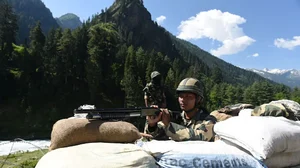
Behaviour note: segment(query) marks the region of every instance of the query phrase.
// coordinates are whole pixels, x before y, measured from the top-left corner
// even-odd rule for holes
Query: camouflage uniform
[[[149,104],[150,105],[158,105],[159,107],[163,107],[165,102],[166,97],[165,96],[163,87],[156,85],[151,82],[149,83],[147,83],[147,84],[143,90],[144,92],[144,96],[147,97]]]
[[[170,123],[168,127],[165,127],[163,123],[161,121],[157,123],[157,126],[153,127],[149,127],[147,123],[146,123],[144,132],[153,136],[153,139],[160,140],[166,140],[171,139],[177,141],[194,140],[209,141],[213,141],[215,136],[213,130],[213,126],[216,121],[215,118],[203,110],[199,110],[193,118],[189,120],[185,118],[185,112],[182,112],[178,119]],[[173,121],[175,117],[173,116]]]
[[[151,82],[146,84],[145,88],[143,89],[144,95],[144,99],[147,99],[148,103],[148,106],[152,105],[156,105],[164,108],[166,105],[166,98],[164,92],[164,88],[160,85],[161,75],[158,71],[153,71],[151,74]]]
[[[264,104],[259,106],[254,109],[251,115],[254,116],[269,116],[280,117],[284,117],[291,120],[297,120],[293,112],[283,104],[279,103],[275,103],[271,104]]]
[[[187,111],[183,111],[177,120],[170,122],[169,126],[165,126],[160,120],[155,127],[149,127],[147,123],[146,124],[144,132],[153,136],[154,139],[159,140],[164,140],[171,139],[177,141],[193,140],[210,141],[214,141],[215,136],[213,131],[213,127],[216,122],[216,117],[212,116],[204,109],[199,107],[200,104],[203,99],[203,86],[200,81],[194,78],[186,78],[180,82],[176,90],[177,94],[179,94],[183,92],[195,94],[196,98],[195,104],[193,108]],[[192,119],[188,120],[185,115],[195,110],[199,110],[195,114]],[[175,115],[171,115],[172,119]]]

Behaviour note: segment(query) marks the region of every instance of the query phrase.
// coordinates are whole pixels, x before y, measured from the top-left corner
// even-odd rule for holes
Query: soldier
[[[143,90],[144,94],[145,106],[147,107],[151,105],[157,105],[158,107],[165,108],[166,106],[166,98],[163,87],[161,84],[161,74],[157,71],[153,71],[151,74],[151,82],[147,83],[144,89]]]
[[[216,123],[216,118],[210,115],[205,109],[200,107],[200,106],[203,101],[203,88],[199,80],[192,78],[186,78],[180,82],[176,91],[178,96],[178,100],[180,107],[182,110],[181,116],[180,116],[178,121],[171,122],[171,115],[169,109],[162,109],[161,113],[157,116],[146,116],[146,123],[144,133],[152,135],[153,139],[160,140],[164,140],[171,139],[177,141],[191,140],[214,141],[213,125]]]

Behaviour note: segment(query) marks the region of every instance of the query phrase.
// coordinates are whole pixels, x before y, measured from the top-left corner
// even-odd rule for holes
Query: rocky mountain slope
[[[82,23],[79,17],[76,15],[72,13],[69,13],[65,14],[58,18],[56,18],[57,23],[63,28],[65,29],[66,28],[73,29],[71,30],[78,28],[76,27],[80,27],[82,24]]]

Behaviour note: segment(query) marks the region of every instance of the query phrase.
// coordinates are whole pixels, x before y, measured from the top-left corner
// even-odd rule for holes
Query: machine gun
[[[160,109],[159,108],[149,107],[135,107],[133,108],[115,108],[95,109],[74,109],[74,114],[87,114],[86,117],[88,119],[98,119],[102,120],[111,119],[119,119],[135,117],[139,117],[152,116],[156,115],[156,116],[160,113]],[[171,114],[179,114],[182,112],[176,111],[170,111]]]

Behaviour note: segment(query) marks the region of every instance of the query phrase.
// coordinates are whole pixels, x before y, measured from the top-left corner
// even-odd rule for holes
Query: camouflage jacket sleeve
[[[159,121],[155,127],[148,127],[150,126],[146,123],[148,122],[146,122],[144,130],[144,133],[149,134],[153,136],[153,139],[160,140],[167,140],[169,139],[167,135],[165,133],[164,126],[162,122],[160,120],[160,123]]]
[[[192,120],[190,123],[186,124],[182,121],[182,118],[176,118],[175,116],[171,117],[171,121],[169,125],[165,126],[160,120],[155,127],[149,127],[146,121],[144,132],[153,136],[153,139],[160,140],[164,140],[171,139],[177,141],[194,140],[209,141],[213,141],[215,137],[215,135],[213,131],[213,127],[216,120],[213,116],[207,115],[203,121],[203,119],[199,120]]]
[[[163,125],[162,121],[159,121],[156,126],[152,127],[149,126],[147,122],[148,121],[146,121],[144,129],[144,133],[149,134],[153,136],[153,139],[160,140],[169,140],[170,138],[166,135],[165,128],[164,123]],[[180,116],[176,115],[173,115],[171,112],[171,121],[175,123],[180,123],[181,119]]]
[[[172,122],[168,125],[170,126],[165,127],[165,132],[168,137],[171,137],[171,139],[176,141],[191,140],[211,141],[213,141],[214,137],[213,126],[215,125],[210,121],[197,121],[193,127],[186,127]]]
[[[147,94],[148,90],[148,86],[146,85],[143,89],[144,95],[147,95],[148,93]]]

